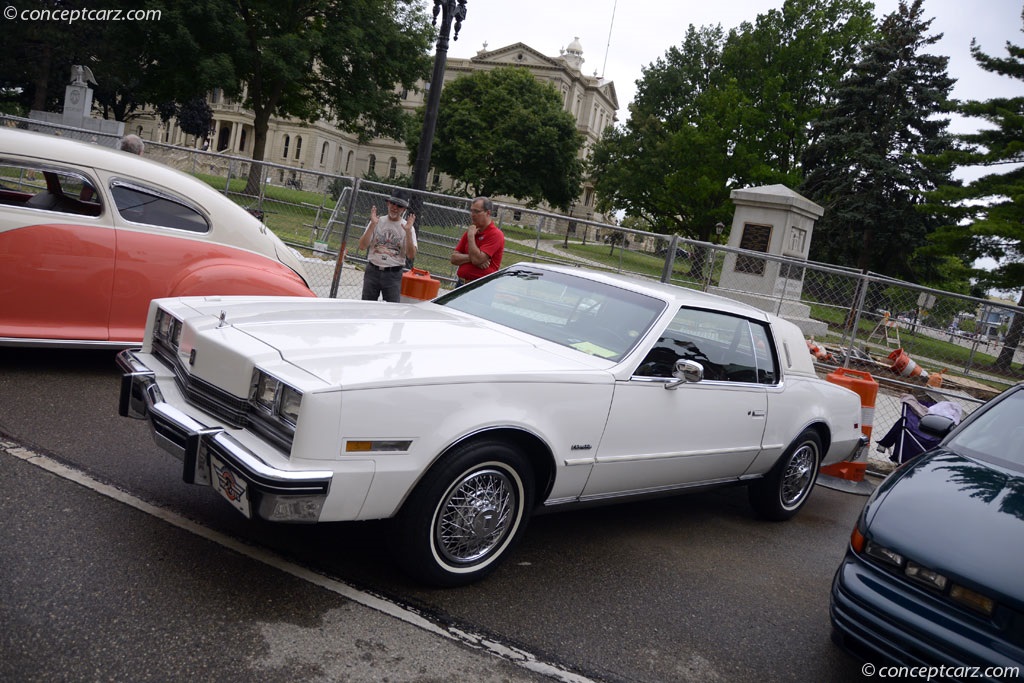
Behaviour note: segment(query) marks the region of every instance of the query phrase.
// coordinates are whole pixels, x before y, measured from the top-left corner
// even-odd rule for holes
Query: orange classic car
[[[154,298],[190,295],[273,295],[312,296],[300,259],[257,218],[198,179],[137,155],[59,137],[0,127],[0,345],[129,346],[142,342],[149,303]]]

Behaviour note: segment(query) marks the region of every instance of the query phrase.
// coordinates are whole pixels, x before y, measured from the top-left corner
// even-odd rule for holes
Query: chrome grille
[[[174,371],[176,384],[187,402],[220,420],[224,426],[241,429],[246,428],[260,435],[286,454],[290,453],[295,432],[289,425],[255,410],[248,398],[240,398],[224,391],[206,381],[191,375],[184,367],[174,350],[159,342],[154,342],[154,353]]]
[[[250,405],[247,399],[234,396],[203,380],[190,375],[182,365],[176,353],[162,344],[155,344],[154,353],[173,369],[177,386],[187,401],[191,404],[218,418],[228,426],[235,428],[244,428],[248,426]]]

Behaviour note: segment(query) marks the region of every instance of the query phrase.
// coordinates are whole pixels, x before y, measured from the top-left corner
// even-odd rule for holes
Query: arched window
[[[290,137],[286,134],[283,139],[283,150],[282,157],[287,158],[289,151]]]
[[[350,172],[351,165],[354,157],[354,151],[349,151],[347,155],[344,169],[344,173],[347,174]]]
[[[371,154],[368,160],[368,174],[374,174],[375,172],[376,159],[375,155]]]
[[[391,156],[389,164],[388,179],[394,179],[396,175],[397,171],[397,159]]]
[[[325,141],[322,146],[320,158],[320,166],[324,165],[329,146],[327,141]]]
[[[295,158],[296,160],[300,158],[301,152],[302,139],[300,135],[296,137],[295,152]]]

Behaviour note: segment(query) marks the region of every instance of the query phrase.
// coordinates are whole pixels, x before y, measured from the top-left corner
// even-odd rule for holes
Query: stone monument
[[[113,137],[97,141],[108,146],[116,146],[124,131],[124,122],[91,117],[93,91],[89,84],[97,84],[90,67],[82,65],[73,65],[71,73],[71,81],[66,85],[63,111],[59,113],[33,110],[29,113],[29,118],[49,124],[54,124],[71,128],[87,130]]]
[[[729,247],[807,261],[815,221],[825,213],[822,207],[782,185],[772,185],[734,190],[730,194],[736,208],[728,241]],[[804,268],[790,263],[760,258],[751,253],[728,252],[725,258],[717,292],[776,314],[798,324],[807,336],[825,336],[827,324],[809,319],[810,307],[799,302],[803,286]]]

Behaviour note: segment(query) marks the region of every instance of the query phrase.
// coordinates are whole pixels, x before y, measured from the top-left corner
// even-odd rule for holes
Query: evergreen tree
[[[933,238],[936,248],[946,254],[964,255],[968,262],[987,257],[996,263],[989,269],[973,271],[980,286],[1006,291],[1022,291],[1017,304],[1024,307],[1024,165],[1024,96],[965,102],[959,106],[960,113],[983,120],[992,125],[976,133],[960,136],[967,148],[946,156],[961,165],[997,169],[963,186],[949,185],[931,194],[931,199],[936,205],[953,206],[945,212],[956,220],[937,231]],[[1024,82],[1024,47],[1010,43],[1006,45],[1007,57],[999,58],[984,53],[976,41],[972,41],[971,52],[977,63],[987,71]],[[1024,336],[1024,316],[1014,315],[996,364],[999,368],[1008,372],[1016,348]]]
[[[592,151],[590,173],[604,209],[623,209],[627,214],[645,219],[657,231],[709,240],[718,221],[728,223],[733,210],[729,192],[738,187],[778,183],[794,186],[802,176],[797,163],[808,140],[809,125],[828,102],[836,84],[849,67],[856,50],[873,30],[870,4],[859,0],[786,0],[780,10],[772,10],[727,33],[719,26],[697,28],[690,26],[680,45],[670,48],[663,57],[644,69],[627,123],[608,132]]]
[[[918,210],[926,192],[951,183],[952,162],[939,155],[954,146],[947,114],[951,109],[950,94],[954,81],[946,73],[948,58],[927,54],[924,50],[942,37],[926,35],[932,20],[922,19],[922,0],[901,1],[898,8],[882,20],[877,37],[866,46],[863,56],[837,90],[837,101],[813,127],[818,141],[809,146],[803,158],[805,180],[800,191],[827,209],[817,224],[810,255],[815,260],[847,265],[913,281],[920,280],[929,266],[941,266],[912,258],[916,250],[939,225],[939,219]]]

